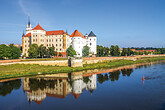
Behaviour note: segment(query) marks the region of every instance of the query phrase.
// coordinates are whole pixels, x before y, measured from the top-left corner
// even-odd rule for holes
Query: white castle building
[[[28,49],[29,49],[31,44],[37,44],[38,46],[42,45],[46,46],[46,48],[54,46],[55,47],[55,51],[62,53],[63,57],[66,57],[66,50],[71,44],[73,48],[76,52],[78,57],[79,56],[82,56],[82,53],[83,47],[87,45],[90,49],[90,54],[96,55],[97,38],[95,34],[91,31],[89,35],[85,35],[85,36],[80,32],[77,30],[76,30],[70,35],[66,32],[64,30],[60,30],[48,31],[44,30],[39,24],[35,27],[33,29],[32,27],[29,19],[26,29],[26,34],[25,36],[23,32],[22,39],[22,52],[27,58],[28,56]]]

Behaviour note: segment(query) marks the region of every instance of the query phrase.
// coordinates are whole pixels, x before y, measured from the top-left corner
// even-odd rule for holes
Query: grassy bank
[[[127,60],[117,60],[100,63],[94,64],[88,64],[82,65],[85,67],[75,67],[77,68],[69,67],[65,67],[53,66],[49,66],[33,65],[26,65],[20,64],[10,65],[6,65],[0,66],[0,79],[7,78],[17,77],[31,75],[42,74],[59,73],[66,73],[85,70],[91,69],[106,68],[112,68],[127,65],[142,63],[145,63],[157,61],[161,61],[165,60],[165,57],[153,57],[151,58],[145,58],[139,59],[135,61]]]

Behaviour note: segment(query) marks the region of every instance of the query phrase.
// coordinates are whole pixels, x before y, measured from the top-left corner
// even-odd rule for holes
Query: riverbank
[[[128,60],[116,60],[108,61],[92,64],[84,64],[83,67],[78,67],[72,68],[74,67],[58,66],[52,66],[34,65],[17,64],[9,65],[1,65],[0,68],[0,79],[9,78],[25,76],[32,75],[43,74],[60,73],[67,73],[79,71],[92,69],[107,68],[113,68],[122,66],[135,64],[142,63],[147,63],[157,61],[161,61],[165,60],[165,56],[162,56],[158,57],[153,57],[147,58],[149,57],[141,58],[137,59],[136,61]]]

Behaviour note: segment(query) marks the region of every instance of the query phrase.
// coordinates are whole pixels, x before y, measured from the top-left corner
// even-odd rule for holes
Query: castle
[[[90,54],[95,55],[96,55],[97,38],[95,34],[91,31],[89,35],[87,33],[85,36],[80,32],[77,30],[76,30],[70,35],[66,32],[63,30],[48,31],[44,30],[39,24],[35,27],[33,29],[30,22],[30,18],[28,21],[28,23],[26,29],[26,34],[25,36],[23,32],[22,39],[22,54],[28,57],[28,49],[29,49],[31,44],[37,44],[38,46],[42,45],[46,46],[46,48],[54,46],[57,53],[62,53],[63,57],[66,57],[66,49],[71,45],[76,52],[77,56],[81,57],[82,55],[82,53],[83,47],[87,45],[90,49],[89,50]]]

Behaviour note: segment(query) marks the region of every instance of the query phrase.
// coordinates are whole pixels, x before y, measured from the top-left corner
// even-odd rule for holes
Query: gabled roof
[[[74,96],[77,100],[78,98],[81,94],[78,94],[72,93],[73,97]]]
[[[96,37],[96,35],[91,31],[89,35],[87,36],[90,37]]]
[[[85,38],[85,37],[82,33],[77,30],[75,30],[71,35],[70,37],[80,37]]]
[[[33,30],[45,30],[38,24],[37,26],[32,29]]]
[[[46,35],[61,35],[65,32],[62,30],[59,30],[55,31],[46,31]]]
[[[31,37],[31,33],[29,33],[24,36],[22,37]]]

